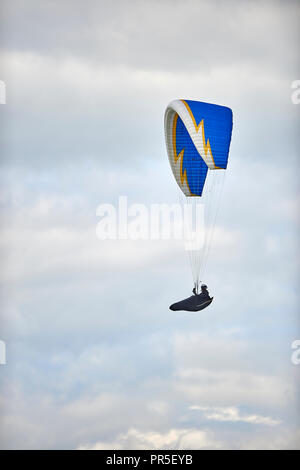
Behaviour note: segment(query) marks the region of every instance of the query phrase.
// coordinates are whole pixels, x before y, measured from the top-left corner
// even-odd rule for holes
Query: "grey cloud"
[[[190,447],[203,440],[205,448],[290,448],[298,446],[299,383],[296,367],[290,363],[291,341],[299,336],[298,306],[299,192],[298,180],[299,108],[291,103],[291,83],[299,72],[298,38],[299,2],[232,2],[87,2],[46,3],[13,1],[1,7],[6,21],[3,30],[3,77],[7,83],[7,105],[3,108],[1,131],[2,166],[1,179],[1,338],[7,341],[7,366],[1,370],[1,447],[6,448],[63,448],[119,446],[125,448],[156,445]],[[211,307],[198,316],[168,311],[168,304],[187,295],[191,288],[189,268],[182,245],[176,242],[100,242],[96,237],[96,208],[101,202],[117,203],[119,195],[128,195],[130,203],[177,202],[177,189],[168,166],[163,133],[163,112],[168,101],[179,96],[230,105],[234,112],[234,128],[229,169],[206,281],[216,297]],[[237,410],[238,416],[267,417],[277,425],[212,420],[188,408],[192,406]]]
[[[182,66],[191,70],[202,68],[212,68],[215,63],[230,63],[239,61],[242,67],[245,62],[250,61],[263,68],[268,64],[274,64],[277,71],[281,70],[282,60],[285,65],[293,65],[293,47],[299,37],[297,27],[299,16],[299,6],[297,2],[290,1],[288,9],[282,1],[249,2],[232,0],[221,4],[215,1],[160,2],[156,1],[106,2],[90,2],[84,9],[81,2],[66,2],[43,5],[36,1],[26,2],[13,1],[4,3],[3,12],[5,18],[3,36],[4,44],[12,50],[36,50],[56,56],[79,56],[101,63],[117,63],[145,69],[150,68],[175,71]]]
[[[229,1],[223,4],[212,2],[127,2],[92,2],[83,10],[80,2],[64,2],[41,7],[38,2],[15,2],[5,3],[3,9],[8,29],[2,36],[8,40],[3,52],[3,77],[7,83],[7,101],[2,127],[5,133],[2,138],[2,147],[6,155],[4,162],[9,165],[13,160],[24,167],[32,160],[37,167],[59,166],[67,162],[71,165],[83,159],[104,165],[137,164],[148,159],[159,158],[164,149],[162,126],[163,113],[167,103],[176,97],[185,97],[223,103],[234,109],[236,148],[249,158],[262,158],[268,147],[268,158],[279,159],[284,154],[295,153],[300,138],[287,138],[292,128],[296,137],[297,115],[296,106],[291,106],[291,83],[297,76],[299,69],[299,56],[297,52],[299,7],[298,2],[289,2],[289,8],[282,2],[251,2]]]

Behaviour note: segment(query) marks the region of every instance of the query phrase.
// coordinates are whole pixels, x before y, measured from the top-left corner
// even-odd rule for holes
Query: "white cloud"
[[[280,420],[277,420],[270,417],[260,416],[261,415],[245,414],[246,413],[240,414],[239,408],[233,407],[208,407],[193,405],[188,408],[191,410],[198,410],[203,412],[205,418],[208,420],[223,422],[243,422],[251,424],[261,424],[265,425],[272,426],[280,424]]]
[[[196,332],[182,333],[177,331],[172,339],[174,357],[176,358],[176,367],[174,381],[174,389],[187,400],[192,401],[200,400],[203,406],[208,406],[212,403],[222,406],[230,406],[234,403],[245,403],[253,405],[282,407],[287,405],[287,400],[296,400],[296,392],[292,380],[282,380],[282,376],[270,373],[270,366],[264,368],[264,361],[269,364],[270,350],[265,352],[265,359],[263,355],[265,349],[262,345],[260,360],[256,359],[254,368],[252,358],[256,357],[250,343],[241,339],[241,333],[233,330],[230,334],[214,331],[210,334]]]
[[[87,444],[79,446],[80,451],[81,450],[123,449],[125,450],[134,449],[149,449],[153,450],[162,449],[176,449],[180,450],[205,449],[217,449],[222,447],[222,444],[214,438],[213,433],[205,431],[200,431],[196,429],[172,429],[164,433],[156,432],[142,432],[134,428],[125,433],[118,436],[115,442],[100,442],[93,444]]]
[[[7,86],[7,103],[1,115],[2,142],[1,202],[1,335],[7,334],[8,365],[3,369],[9,388],[1,398],[1,441],[7,448],[76,448],[80,446],[104,448],[264,448],[290,448],[299,445],[296,408],[299,395],[290,367],[290,336],[294,334],[298,311],[297,294],[297,204],[297,159],[299,106],[291,105],[291,84],[299,70],[298,35],[299,2],[265,1],[253,2],[197,0],[175,1],[90,1],[83,10],[80,0],[43,4],[34,0],[12,0],[2,5],[2,73]],[[168,102],[178,96],[230,105],[234,112],[234,126],[229,169],[207,282],[215,298],[210,308],[196,315],[168,311],[168,304],[191,292],[191,278],[182,244],[162,243],[100,242],[96,237],[96,207],[102,202],[115,202],[120,194],[128,194],[133,202],[172,202],[177,196],[167,159],[163,133],[163,112]]]

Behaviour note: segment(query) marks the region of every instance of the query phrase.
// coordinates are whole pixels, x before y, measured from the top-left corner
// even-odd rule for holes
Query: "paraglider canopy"
[[[168,155],[171,167],[175,178],[180,188],[186,196],[202,196],[203,189],[207,174],[208,169],[212,170],[227,169],[228,156],[232,129],[232,112],[230,108],[222,106],[197,101],[185,100],[174,100],[168,106],[165,113],[165,136]]]

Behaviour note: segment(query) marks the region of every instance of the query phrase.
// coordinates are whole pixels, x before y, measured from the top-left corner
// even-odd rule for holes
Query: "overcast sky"
[[[298,1],[196,0],[33,1],[3,0],[1,8],[1,78],[6,84],[6,105],[0,105],[1,141],[1,268],[0,339],[6,343],[6,365],[0,365],[0,440],[2,449],[148,448],[195,449],[300,448],[299,383],[300,366],[291,362],[291,343],[299,337],[299,129],[300,105],[291,103],[292,82],[300,78],[300,5]],[[101,203],[117,204],[119,195],[127,195],[129,203],[177,203],[178,191],[170,170],[164,140],[163,117],[168,102],[181,97],[226,105],[233,109],[234,125],[228,171],[206,281],[215,300],[210,307],[197,315],[170,311],[168,305],[191,294],[192,279],[183,245],[177,241],[102,241],[96,238],[97,208]]]

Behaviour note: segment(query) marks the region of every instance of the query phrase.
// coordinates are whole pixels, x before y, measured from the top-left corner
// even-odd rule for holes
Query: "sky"
[[[292,343],[300,338],[299,309],[299,128],[300,106],[292,102],[292,83],[300,78],[300,6],[298,1],[257,0],[159,0],[71,1],[3,0],[1,7],[1,44],[0,79],[6,84],[6,104],[0,104],[1,191],[0,339],[6,346],[6,364],[0,365],[0,448],[7,449],[300,449],[300,365],[292,361]],[[178,191],[169,166],[164,139],[164,110],[171,100],[181,98],[217,103],[232,108],[234,120],[230,158],[206,281],[215,301],[199,314],[169,311],[169,305],[191,294],[192,278],[182,243],[177,240],[99,240],[96,235],[98,205],[105,203],[117,205],[119,196],[127,196],[129,204],[178,203]]]

